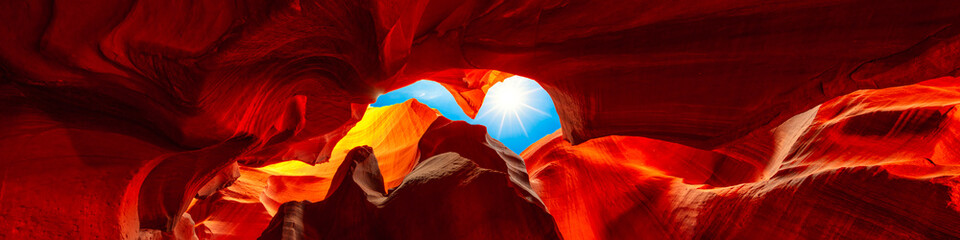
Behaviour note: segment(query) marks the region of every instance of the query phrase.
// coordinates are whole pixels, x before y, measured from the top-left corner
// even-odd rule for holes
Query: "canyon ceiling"
[[[0,1],[0,206],[0,239],[720,239],[960,239],[960,112],[960,2],[949,0],[830,0],[784,1],[734,0],[400,0],[70,1]],[[514,74],[536,80],[551,96],[563,127],[520,153],[511,152],[480,126],[449,120],[416,100],[379,108],[367,108],[379,95],[425,79],[442,83],[469,116],[475,116],[489,87]]]

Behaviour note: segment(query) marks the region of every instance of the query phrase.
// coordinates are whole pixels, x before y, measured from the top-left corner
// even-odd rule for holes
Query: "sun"
[[[517,84],[502,83],[493,88],[500,87],[493,91],[491,90],[487,96],[491,99],[491,103],[495,105],[495,107],[503,111],[516,111],[527,105],[528,95],[530,91],[527,91]],[[513,83],[513,81],[509,82]]]
[[[499,123],[497,133],[497,137],[499,138],[504,128],[505,123],[511,123],[516,122],[525,137],[527,134],[526,128],[523,123],[523,116],[531,111],[537,113],[546,115],[546,113],[530,105],[530,94],[538,90],[533,80],[518,76],[513,76],[491,87],[488,91],[478,119],[492,116],[499,117]],[[507,122],[508,118],[510,122]]]

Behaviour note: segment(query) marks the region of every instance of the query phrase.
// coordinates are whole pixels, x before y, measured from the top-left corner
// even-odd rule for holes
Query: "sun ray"
[[[536,112],[536,115],[550,116],[552,115],[534,106],[539,106],[540,102],[529,102],[535,98],[536,91],[542,91],[542,89],[528,82],[524,82],[519,79],[508,79],[503,82],[498,83],[491,88],[485,98],[482,107],[475,119],[488,122],[490,127],[490,134],[494,134],[492,130],[493,125],[497,125],[496,136],[498,138],[502,137],[505,131],[508,138],[520,131],[524,137],[530,138],[530,136],[526,128],[525,120],[529,122],[534,119],[524,119],[532,116],[527,112]],[[498,124],[494,118],[498,113],[501,118]],[[512,115],[509,121],[506,119],[508,115]],[[513,125],[515,120],[517,124]]]
[[[503,127],[503,125],[506,115],[505,113],[501,113],[501,119],[498,130],[497,137],[499,138],[501,135]]]
[[[477,120],[484,119],[488,116],[487,112],[488,113],[491,111],[481,111],[481,113],[480,111],[475,119]]]
[[[524,126],[522,121],[519,116],[518,112],[515,110],[513,111],[515,118],[516,116],[517,122],[518,122],[525,137],[529,137]]]
[[[521,106],[537,112],[538,113],[540,113],[544,115],[550,115],[545,112],[531,106],[525,103],[520,103]]]
[[[415,98],[433,108],[450,120],[461,120],[470,124],[486,126],[486,134],[503,143],[511,149],[520,152],[534,142],[560,127],[554,105],[548,94],[535,81],[520,77],[512,77],[495,84],[487,89],[483,102],[476,115],[471,118],[468,113],[470,109],[465,109],[459,104],[454,104],[456,99],[435,92],[443,93],[448,90],[438,83],[430,81],[423,81],[411,89],[401,88],[390,93],[403,95],[399,97],[392,96],[388,93],[378,97],[379,106],[385,106],[386,102],[402,99]],[[438,95],[443,99],[430,99],[434,95]],[[500,115],[499,121],[495,118]],[[428,104],[440,104],[434,106]],[[440,102],[450,100],[450,102]]]

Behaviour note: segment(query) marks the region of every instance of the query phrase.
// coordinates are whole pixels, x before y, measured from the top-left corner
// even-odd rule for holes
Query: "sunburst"
[[[538,90],[533,81],[523,77],[516,76],[505,79],[504,81],[493,86],[488,91],[483,106],[478,117],[480,119],[494,115],[499,115],[500,118],[497,133],[497,139],[502,134],[504,126],[508,118],[515,120],[524,136],[528,137],[527,130],[523,123],[523,115],[531,111],[539,114],[548,115],[547,113],[534,107],[529,104],[530,98],[530,94]]]

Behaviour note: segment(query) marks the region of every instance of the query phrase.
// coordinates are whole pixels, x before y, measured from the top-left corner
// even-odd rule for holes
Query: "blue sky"
[[[534,142],[560,128],[559,119],[554,105],[548,94],[535,81],[521,77],[511,77],[497,84],[490,88],[476,119],[471,119],[465,115],[450,93],[440,84],[435,82],[422,80],[410,85],[379,96],[376,102],[370,106],[379,107],[401,103],[409,99],[414,98],[432,108],[436,109],[444,116],[452,120],[461,120],[472,124],[483,125],[487,127],[488,134],[499,141],[518,154]]]

